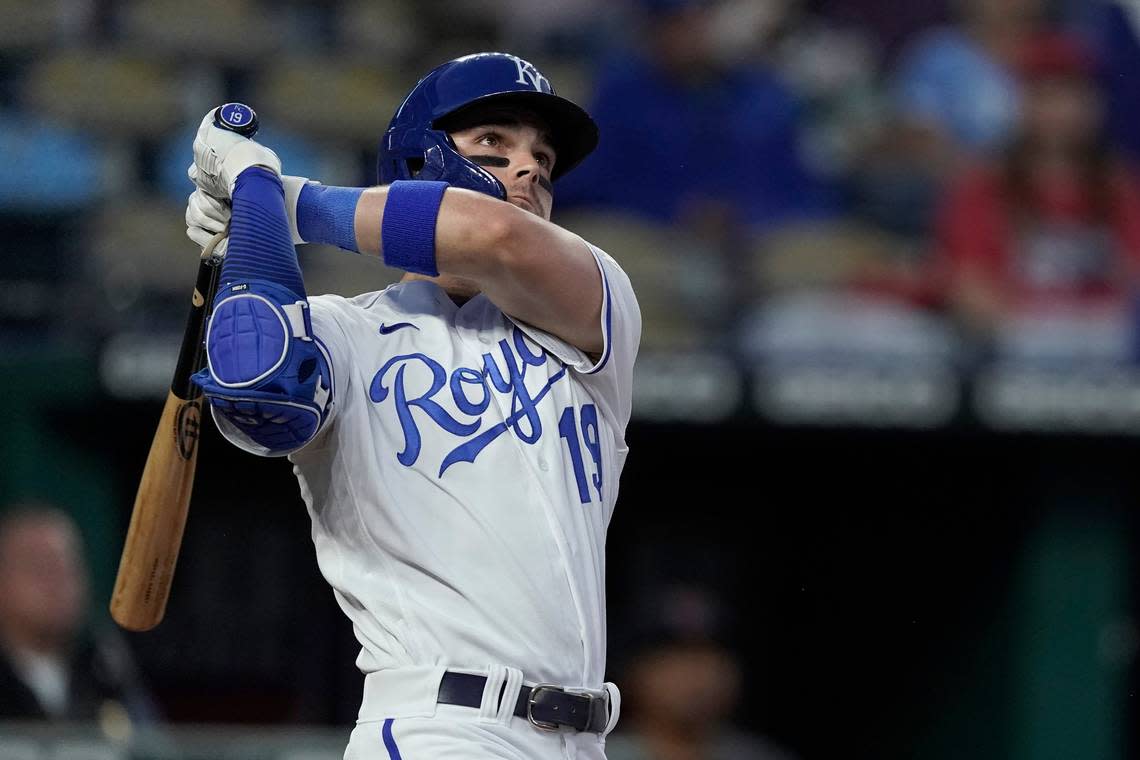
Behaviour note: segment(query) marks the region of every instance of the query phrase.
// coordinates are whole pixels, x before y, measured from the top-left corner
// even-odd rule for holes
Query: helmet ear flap
[[[382,181],[408,180],[413,179],[428,181],[446,181],[452,186],[473,190],[500,199],[506,199],[506,190],[500,181],[488,172],[459,154],[454,143],[446,132],[433,129],[421,132],[408,130],[389,132],[385,139],[385,147],[378,162],[378,172]]]
[[[432,130],[427,133],[422,154],[422,164],[417,179],[432,181],[447,181],[451,186],[473,190],[500,199],[506,199],[506,190],[500,181],[484,169],[470,161],[457,152],[451,139],[446,133],[436,130]]]

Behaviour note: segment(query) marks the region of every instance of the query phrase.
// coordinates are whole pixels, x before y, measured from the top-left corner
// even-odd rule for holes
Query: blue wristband
[[[382,223],[382,249],[384,262],[388,265],[411,272],[432,276],[439,276],[435,255],[435,229],[439,208],[448,183],[439,181],[406,180],[393,182],[389,185]]]
[[[349,251],[358,252],[354,224],[356,207],[364,188],[331,187],[307,182],[299,193],[296,210],[297,231],[301,238],[310,243],[330,244]]]

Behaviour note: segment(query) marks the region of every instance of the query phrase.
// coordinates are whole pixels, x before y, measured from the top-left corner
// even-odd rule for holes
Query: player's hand
[[[185,216],[187,231],[187,237],[203,248],[213,236],[226,228],[232,214],[232,208],[229,202],[208,194],[199,188],[189,195]],[[297,202],[302,188],[309,183],[320,184],[306,178],[283,174],[282,179],[292,241],[296,245],[305,243],[298,231],[296,217]],[[224,254],[225,240],[218,247],[218,253]]]
[[[210,195],[197,188],[189,197],[185,214],[185,219],[187,226],[187,236],[201,248],[205,247],[213,236],[224,230],[229,222],[232,212],[231,206],[228,202]],[[217,255],[224,255],[228,240],[222,240],[215,250]]]
[[[281,174],[281,165],[278,157],[272,150],[249,138],[216,126],[214,120],[214,108],[202,120],[193,145],[194,163],[188,168],[188,175],[198,188],[217,198],[227,199],[232,197],[232,191],[237,178],[244,170],[253,166],[265,166],[276,173]]]

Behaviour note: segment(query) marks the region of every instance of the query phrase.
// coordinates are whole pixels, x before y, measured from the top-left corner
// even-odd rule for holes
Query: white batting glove
[[[281,165],[278,156],[270,149],[250,139],[231,131],[219,128],[214,123],[213,108],[202,120],[193,145],[194,163],[188,168],[188,175],[197,187],[218,198],[231,198],[236,179],[244,170],[253,166],[265,166],[276,173],[281,174]]]
[[[203,248],[213,236],[226,228],[232,214],[232,206],[226,201],[215,197],[197,188],[189,197],[185,214],[187,229],[187,237]],[[297,202],[302,188],[307,184],[321,184],[307,178],[288,175],[282,175],[286,208],[293,245],[305,244],[297,229],[296,215]],[[224,240],[218,247],[220,253],[224,253],[226,243]]]
[[[187,236],[201,248],[205,247],[212,237],[225,229],[233,212],[229,203],[206,193],[200,189],[196,189],[189,197],[185,214],[185,219],[187,226]],[[223,240],[215,250],[218,255],[224,255],[228,240]]]

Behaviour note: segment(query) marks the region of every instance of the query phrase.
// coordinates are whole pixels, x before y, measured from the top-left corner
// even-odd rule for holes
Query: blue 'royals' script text
[[[456,462],[473,462],[482,450],[509,428],[524,443],[533,444],[541,437],[543,430],[537,406],[553,385],[564,377],[567,370],[564,364],[533,395],[524,382],[528,367],[541,367],[554,358],[542,349],[532,350],[522,331],[515,326],[511,340],[503,339],[497,342],[505,364],[505,373],[490,353],[483,353],[483,368],[459,367],[448,374],[441,364],[423,353],[410,353],[391,357],[375,374],[368,390],[372,401],[379,404],[392,395],[405,443],[397,458],[402,465],[410,467],[418,460],[422,445],[419,424],[412,410],[416,407],[441,429],[465,440],[445,456],[440,464],[439,477]],[[479,433],[483,415],[491,401],[491,388],[502,394],[512,393],[510,413],[505,420]],[[410,397],[405,378],[407,367],[414,364],[428,368],[432,378],[430,387]],[[434,400],[446,385],[457,410],[470,419],[466,421],[455,417]]]

